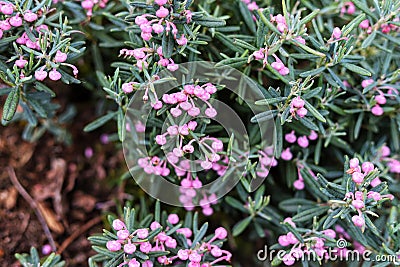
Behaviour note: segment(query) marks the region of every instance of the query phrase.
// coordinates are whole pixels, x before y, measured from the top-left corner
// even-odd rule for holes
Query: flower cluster
[[[86,11],[86,16],[90,18],[93,14],[93,9],[95,9],[97,7],[102,9],[105,8],[109,0],[83,0],[81,3],[82,8]]]
[[[280,75],[284,76],[288,75],[290,71],[289,70],[279,58],[274,54],[272,56],[274,57],[275,61],[271,63],[271,67],[277,71]],[[265,67],[266,64],[268,64],[268,49],[266,48],[260,48],[259,50],[254,52],[250,58],[253,58],[257,60],[263,60],[263,66]]]
[[[345,199],[350,203],[352,209],[353,209],[359,214],[352,217],[352,222],[358,227],[365,229],[365,220],[364,216],[366,216],[365,212],[367,202],[370,206],[374,206],[381,202],[387,200],[393,200],[394,196],[390,194],[382,194],[374,190],[374,188],[381,184],[381,180],[377,177],[371,180],[370,184],[372,188],[371,190],[358,190],[354,192],[350,192],[346,193]],[[375,170],[375,167],[373,163],[367,161],[363,162],[361,166],[359,160],[356,158],[352,158],[349,163],[351,168],[346,172],[352,175],[352,179],[355,184],[360,187],[366,181],[364,181],[368,174]]]
[[[216,263],[223,261],[230,261],[232,254],[228,251],[221,249],[219,240],[224,240],[227,236],[227,232],[224,228],[220,227],[216,229],[214,235],[210,238],[199,240],[197,244],[192,244],[193,231],[190,228],[180,227],[180,220],[178,214],[169,214],[167,218],[167,225],[164,230],[162,225],[156,221],[151,222],[149,228],[141,228],[129,231],[126,225],[122,220],[118,219],[113,220],[112,226],[116,233],[117,239],[109,240],[105,245],[110,252],[118,252],[123,251],[124,255],[124,260],[119,266],[140,267],[138,266],[151,267],[157,264],[163,265],[167,265],[185,262],[189,266],[193,267],[208,266],[216,266]],[[136,250],[144,254],[149,256],[149,259],[144,260],[136,255]],[[181,242],[184,237],[185,245]],[[157,254],[162,256],[151,256]],[[171,231],[172,227],[175,230]]]
[[[136,61],[136,67],[142,72],[143,68],[147,69],[151,62],[158,58],[157,62],[159,66],[166,67],[169,71],[174,71],[178,69],[178,65],[174,63],[174,61],[170,58],[168,59],[164,57],[161,45],[156,49],[145,47],[134,49],[125,49],[125,48],[120,50],[120,56],[124,56],[124,58],[131,58],[133,57]]]
[[[255,11],[260,9],[256,2],[257,1],[245,0],[240,0],[245,4],[246,4],[248,9],[251,11]],[[254,19],[254,16],[253,17]]]
[[[304,107],[305,103],[305,101],[298,96],[294,98],[293,98],[290,105],[291,109],[289,110],[293,117],[296,117],[296,113],[298,117],[302,118],[306,116],[308,112],[306,108]]]
[[[277,165],[278,163],[274,156],[274,148],[272,147],[267,147],[263,150],[259,150],[258,153],[258,157],[260,165],[260,168],[258,172],[257,170],[257,175],[261,177],[265,177],[268,176],[270,167],[278,166]]]
[[[283,263],[288,266],[293,265],[297,260],[305,257],[302,256],[314,253],[321,259],[328,258],[328,248],[325,244],[327,239],[336,239],[336,232],[332,229],[327,229],[322,231],[321,231],[319,235],[306,234],[301,238],[305,239],[303,243],[298,240],[292,232],[288,232],[287,234],[279,236],[278,243],[283,247],[290,247],[289,251],[282,257]],[[295,224],[290,217],[284,220],[284,223],[289,223],[292,227],[296,228]],[[321,235],[324,236],[326,237],[321,237]]]
[[[47,54],[47,50],[51,47],[52,39],[50,35],[52,34],[52,28],[45,24],[41,18],[43,17],[42,10],[34,12],[28,9],[21,13],[19,9],[11,3],[5,2],[0,2],[0,10],[2,19],[0,22],[0,40],[7,35],[13,36],[11,35],[15,34],[11,31],[23,28],[22,33],[15,41],[15,43],[19,48],[20,55],[16,57],[14,64],[17,68],[21,69],[20,78],[23,78],[29,75],[32,65],[28,64],[29,58],[22,53],[22,46],[25,46],[29,49],[44,53],[40,56],[37,56],[38,61],[34,63],[37,69],[34,74],[37,81],[42,81],[48,77],[54,81],[60,80],[62,75],[57,69],[62,65],[71,67],[75,76],[78,74],[78,69],[73,65],[65,63],[68,57],[67,50],[68,49],[52,51]],[[43,59],[45,61],[45,65],[39,66]],[[39,19],[42,23],[38,24]]]
[[[207,107],[204,111],[205,115],[210,118],[214,118],[217,114],[216,108],[215,110],[209,101],[212,95],[217,92],[216,86],[210,83],[207,83],[203,85],[198,85],[188,84],[183,86],[183,90],[179,92],[170,94],[163,94],[162,99],[165,104],[176,105],[175,107],[170,109],[171,115],[176,118],[185,113],[192,117],[196,117],[200,115],[201,109],[195,104],[199,102],[204,103]]]
[[[152,39],[153,33],[158,35],[161,34],[171,34],[179,46],[184,46],[188,43],[188,39],[186,37],[183,33],[179,33],[178,29],[176,25],[173,21],[176,19],[180,20],[184,19],[186,23],[190,23],[192,19],[192,15],[191,11],[186,9],[181,12],[177,18],[174,17],[174,11],[172,7],[167,0],[155,0],[154,2],[156,10],[155,15],[149,14],[145,14],[135,17],[135,24],[139,26],[141,31],[141,36],[143,40],[148,41]]]

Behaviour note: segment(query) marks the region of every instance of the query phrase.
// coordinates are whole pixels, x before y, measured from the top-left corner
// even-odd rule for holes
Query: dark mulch
[[[18,192],[11,182],[7,170],[8,166],[13,167],[20,183],[39,205],[53,236],[58,248],[63,248],[62,255],[68,266],[87,266],[87,259],[92,253],[87,237],[92,233],[101,232],[103,211],[114,206],[113,200],[122,200],[116,185],[120,174],[125,171],[123,156],[121,151],[116,150],[113,144],[101,144],[98,133],[86,133],[82,132],[83,126],[95,118],[94,111],[89,109],[89,99],[79,103],[75,103],[78,108],[78,114],[72,124],[67,126],[73,137],[73,144],[68,146],[56,142],[54,136],[46,134],[35,144],[24,141],[20,136],[24,125],[14,124],[7,127],[0,126],[0,266],[18,266],[13,254],[28,252],[31,246],[36,246],[40,251],[44,244],[48,243],[42,227],[30,205]],[[91,158],[86,158],[83,151],[88,147],[93,148],[94,153]],[[75,238],[73,233],[82,229],[86,231]],[[58,98],[68,102],[68,93],[65,97]],[[0,99],[2,104],[5,99]]]

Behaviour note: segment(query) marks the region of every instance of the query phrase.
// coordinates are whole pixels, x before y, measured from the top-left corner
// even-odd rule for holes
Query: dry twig
[[[18,180],[17,176],[16,176],[14,168],[8,166],[7,170],[11,181],[15,187],[22,196],[28,203],[34,211],[41,225],[50,245],[51,246],[53,251],[56,251],[56,246],[54,240],[52,236],[49,228],[36,202],[28,193],[20,183]]]

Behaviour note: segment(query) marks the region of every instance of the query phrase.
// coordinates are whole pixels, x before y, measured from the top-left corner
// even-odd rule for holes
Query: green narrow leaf
[[[361,46],[361,48],[367,48],[369,45],[370,47],[370,45],[375,38],[376,36],[376,31],[373,31],[363,42]]]
[[[320,121],[324,123],[326,122],[326,119],[316,110],[318,109],[315,109],[307,100],[303,100],[305,101],[305,107],[306,107],[308,111],[310,111],[312,115]]]
[[[253,15],[252,14],[245,3],[243,1],[239,1],[239,8],[245,23],[253,34],[257,33],[256,32],[256,27],[255,23],[253,19]]]
[[[232,232],[233,236],[237,236],[239,235],[245,230],[252,220],[252,217],[250,216],[238,222],[233,228]]]
[[[201,240],[205,235],[208,228],[208,223],[204,223],[197,233],[195,235],[193,241],[192,248],[194,248]]]
[[[367,70],[363,68],[353,64],[349,63],[348,63],[341,64],[344,66],[349,70],[358,74],[366,76],[371,76],[372,74]]]
[[[13,118],[17,109],[19,101],[20,93],[18,88],[14,88],[9,94],[5,102],[3,109],[2,124],[5,125]]]
[[[342,32],[342,36],[346,36],[351,33],[352,30],[356,27],[364,20],[365,20],[366,15],[362,13],[355,18],[343,28]]]
[[[356,7],[357,7],[365,13],[375,19],[376,22],[378,19],[376,15],[371,11],[367,5],[358,0],[352,0],[352,1]]]
[[[278,115],[275,121],[274,142],[275,140],[275,156],[276,158],[280,158],[281,152],[282,154],[283,144],[283,133],[281,121],[279,116]]]
[[[83,131],[86,132],[92,131],[98,128],[106,123],[110,120],[115,117],[116,112],[111,112],[101,117],[90,123],[84,127]]]
[[[172,34],[164,34],[162,38],[162,50],[165,57],[165,58],[169,58],[172,56],[174,48],[174,39]]]
[[[210,28],[213,28],[222,27],[226,25],[226,21],[221,19],[210,17],[204,17],[200,18],[193,19],[193,20],[196,24]]]
[[[309,14],[299,21],[299,24],[302,25],[303,25],[309,22],[310,21],[316,16],[320,13],[320,9],[315,9],[314,11]]]

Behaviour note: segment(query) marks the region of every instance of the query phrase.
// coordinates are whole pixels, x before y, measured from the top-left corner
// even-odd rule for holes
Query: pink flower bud
[[[287,28],[287,25],[284,23],[278,23],[277,25],[277,29],[281,32],[283,33]]]
[[[127,93],[131,93],[133,90],[133,88],[132,83],[124,83],[123,85],[122,83],[122,88],[123,92]]]
[[[363,201],[361,200],[354,200],[353,199],[352,204],[356,209],[360,209],[365,207],[365,205]]]
[[[170,112],[172,116],[176,118],[177,117],[178,117],[182,114],[182,110],[181,110],[178,108],[171,108]]]
[[[186,125],[188,125],[188,129],[192,130],[192,131],[196,129],[197,125],[197,122],[195,121],[191,121]]]
[[[304,181],[302,180],[297,179],[299,180],[294,181],[293,185],[295,189],[299,190],[303,190],[305,186],[304,183]]]
[[[263,59],[265,55],[264,56],[264,52],[261,48],[259,51],[255,51],[253,54],[254,58],[257,60]]]
[[[286,217],[288,218],[285,218],[283,222],[286,223],[290,224],[292,227],[296,227],[296,226],[291,217]]]
[[[157,222],[155,221],[151,223],[150,228],[153,232],[155,230],[162,227],[161,226],[158,222]]]
[[[201,164],[200,164],[203,169],[208,170],[212,168],[212,163],[210,161],[206,160],[207,161],[202,161]]]
[[[113,228],[118,231],[123,229],[126,228],[125,223],[118,219],[114,219],[112,224]]]
[[[176,248],[177,246],[177,241],[173,238],[169,237],[171,238],[168,238],[165,242],[166,247],[171,248]]]
[[[378,104],[382,104],[382,105],[386,103],[386,99],[384,95],[380,94],[380,95],[375,96],[375,99]]]
[[[352,223],[353,221],[354,225],[360,228],[364,226],[365,225],[365,221],[363,217],[358,215],[354,215],[352,218]]]
[[[139,16],[138,15],[135,19],[135,24],[140,25],[138,26],[145,24],[149,23],[148,22],[147,18],[143,15]]]
[[[304,100],[302,100],[299,96],[295,98],[291,101],[291,105],[296,108],[300,108],[304,107],[305,103]]]
[[[159,34],[163,32],[164,32],[164,27],[160,24],[153,24],[152,26],[152,30],[157,34]]]
[[[213,108],[207,108],[205,111],[205,115],[210,118],[214,118],[217,114],[217,111]]]
[[[360,28],[363,29],[368,29],[369,25],[369,21],[370,20],[366,19],[362,21],[359,25]]]
[[[124,245],[124,252],[128,254],[133,254],[136,250],[136,245],[134,244],[128,244],[130,243]]]
[[[24,20],[27,22],[32,22],[36,20],[37,20],[38,17],[37,14],[34,13],[28,10],[24,15]]]
[[[362,169],[365,174],[366,174],[374,170],[374,168],[375,168],[373,163],[369,162],[364,162],[362,165]]]
[[[371,113],[376,116],[380,116],[384,114],[384,112],[382,108],[378,105],[375,105],[375,106],[371,108]]]
[[[200,109],[196,107],[192,107],[192,108],[188,110],[188,114],[193,117],[195,117],[199,115],[200,113]]]
[[[216,238],[221,239],[225,239],[227,236],[227,232],[225,228],[221,227],[220,227],[215,230],[215,234]]]
[[[352,175],[352,179],[356,184],[360,184],[362,183],[364,179],[364,175],[362,173],[358,172],[354,172]]]
[[[282,70],[285,66],[284,65],[282,62],[273,62],[272,64],[271,62],[271,67],[278,71]]]
[[[93,156],[93,149],[90,147],[86,147],[84,153],[85,157],[89,159]]]
[[[91,10],[93,8],[94,4],[91,0],[84,0],[86,1],[82,1],[81,4],[82,7],[87,10]]]
[[[285,255],[282,258],[283,262],[285,265],[290,266],[294,264],[295,263],[295,259],[290,253]]]
[[[305,45],[306,42],[304,38],[300,36],[298,36],[294,38],[295,40],[304,45]]]
[[[11,26],[9,22],[7,21],[9,20],[3,20],[5,21],[0,21],[0,29],[4,31],[10,30],[11,28]]]
[[[212,255],[217,258],[221,256],[222,256],[223,253],[221,249],[217,247],[213,247],[211,251],[211,255]]]
[[[15,65],[20,68],[24,68],[25,66],[28,62],[28,61],[24,59],[21,57],[21,58],[15,61]]]
[[[130,234],[128,230],[122,229],[124,230],[119,230],[117,233],[117,237],[122,240],[124,240],[128,238]]]
[[[318,138],[318,134],[313,130],[311,130],[311,132],[309,136],[308,137],[309,140],[316,140]]]
[[[210,207],[206,207],[208,208],[204,208],[203,207],[202,212],[205,216],[211,216],[213,213],[214,212],[212,208]]]
[[[283,68],[282,69],[278,71],[280,75],[281,74],[283,76],[287,75],[287,73],[288,75],[290,71],[289,68],[285,67]]]
[[[148,242],[143,242],[145,243],[141,243],[139,248],[141,252],[146,253],[150,252],[152,248],[152,245]]]
[[[391,151],[389,147],[385,145],[383,147],[382,145],[381,152],[382,157],[386,157],[390,155],[391,153]]]
[[[166,4],[167,2],[167,0],[155,0],[154,2],[158,5],[160,5],[161,6]]]
[[[212,144],[212,146],[211,144],[212,148],[216,150],[217,151],[221,151],[223,148],[223,142],[219,140],[215,140]]]
[[[178,39],[176,40],[178,45],[182,46],[186,45],[188,41],[186,37],[183,35]]]
[[[183,234],[186,238],[190,238],[192,236],[192,232],[191,229],[187,228],[181,228],[177,230],[177,232]]]
[[[18,16],[20,15],[16,15],[16,16],[11,17],[9,21],[10,25],[16,27],[18,27],[22,25],[22,21],[23,22],[21,17]]]
[[[39,70],[35,71],[35,74],[34,75],[36,80],[41,81],[43,81],[47,76],[47,72],[43,70],[43,68],[42,68]]]
[[[365,88],[374,83],[374,80],[372,79],[366,79],[368,80],[363,80],[361,84],[363,88]]]
[[[195,251],[193,252],[189,255],[189,259],[191,262],[200,263],[200,262],[202,258],[202,256]]]
[[[354,158],[349,161],[350,168],[357,168],[359,165],[359,160],[356,158]]]
[[[14,11],[14,6],[11,4],[6,4],[2,6],[1,9],[0,9],[3,14],[7,15],[11,15]]]
[[[140,267],[140,262],[139,262],[134,258],[132,259],[128,262],[128,267]]]
[[[306,136],[301,136],[303,137],[299,137],[297,140],[298,145],[303,148],[307,148],[309,146],[309,142]]]
[[[143,32],[141,34],[142,39],[146,41],[148,41],[152,38],[152,34],[151,33],[147,33]],[[141,64],[137,66],[141,69],[142,67]]]
[[[179,65],[175,64],[169,64],[167,67],[167,69],[173,72],[176,71],[179,67]]]
[[[289,133],[285,135],[285,139],[288,143],[292,143],[296,142],[297,139],[295,134],[294,130]]]
[[[286,234],[287,238],[287,239],[290,244],[294,244],[298,243],[298,239],[296,238],[292,232],[290,232]]]
[[[145,239],[147,238],[149,233],[147,229],[143,228],[144,229],[138,229],[136,232],[137,237],[141,239]]]
[[[156,11],[156,16],[160,18],[164,18],[168,16],[169,14],[169,13],[168,9],[167,9],[162,6]]]
[[[117,241],[108,241],[106,244],[107,249],[110,251],[115,252],[120,250],[121,248],[121,243],[120,243]]]
[[[296,112],[297,115],[301,118],[302,118],[306,116],[308,112],[306,108],[302,107],[303,108],[299,108]]]
[[[60,80],[61,78],[61,74],[55,69],[53,69],[53,70],[49,72],[49,78],[54,81]]]
[[[168,217],[168,222],[174,225],[178,223],[179,221],[179,216],[176,214],[170,214]]]
[[[156,143],[159,145],[165,145],[167,141],[164,135],[157,135],[155,139],[156,139]]]
[[[52,252],[52,248],[49,244],[45,244],[42,248],[42,254],[44,255],[48,255]]]
[[[62,52],[58,50],[56,53],[56,54],[54,58],[55,62],[60,63],[65,62],[67,59],[67,54]]]
[[[177,254],[178,258],[182,260],[186,260],[190,257],[189,256],[188,250],[184,249],[180,249]]]
[[[282,159],[287,161],[291,160],[293,156],[291,152],[289,147],[287,148],[286,149],[282,151],[281,156]]]
[[[336,232],[334,230],[330,229],[325,229],[327,230],[322,231],[324,235],[325,235],[333,239],[336,238]]]
[[[333,30],[332,34],[332,38],[337,39],[339,39],[341,37],[342,33],[340,29],[341,28],[335,27]]]

